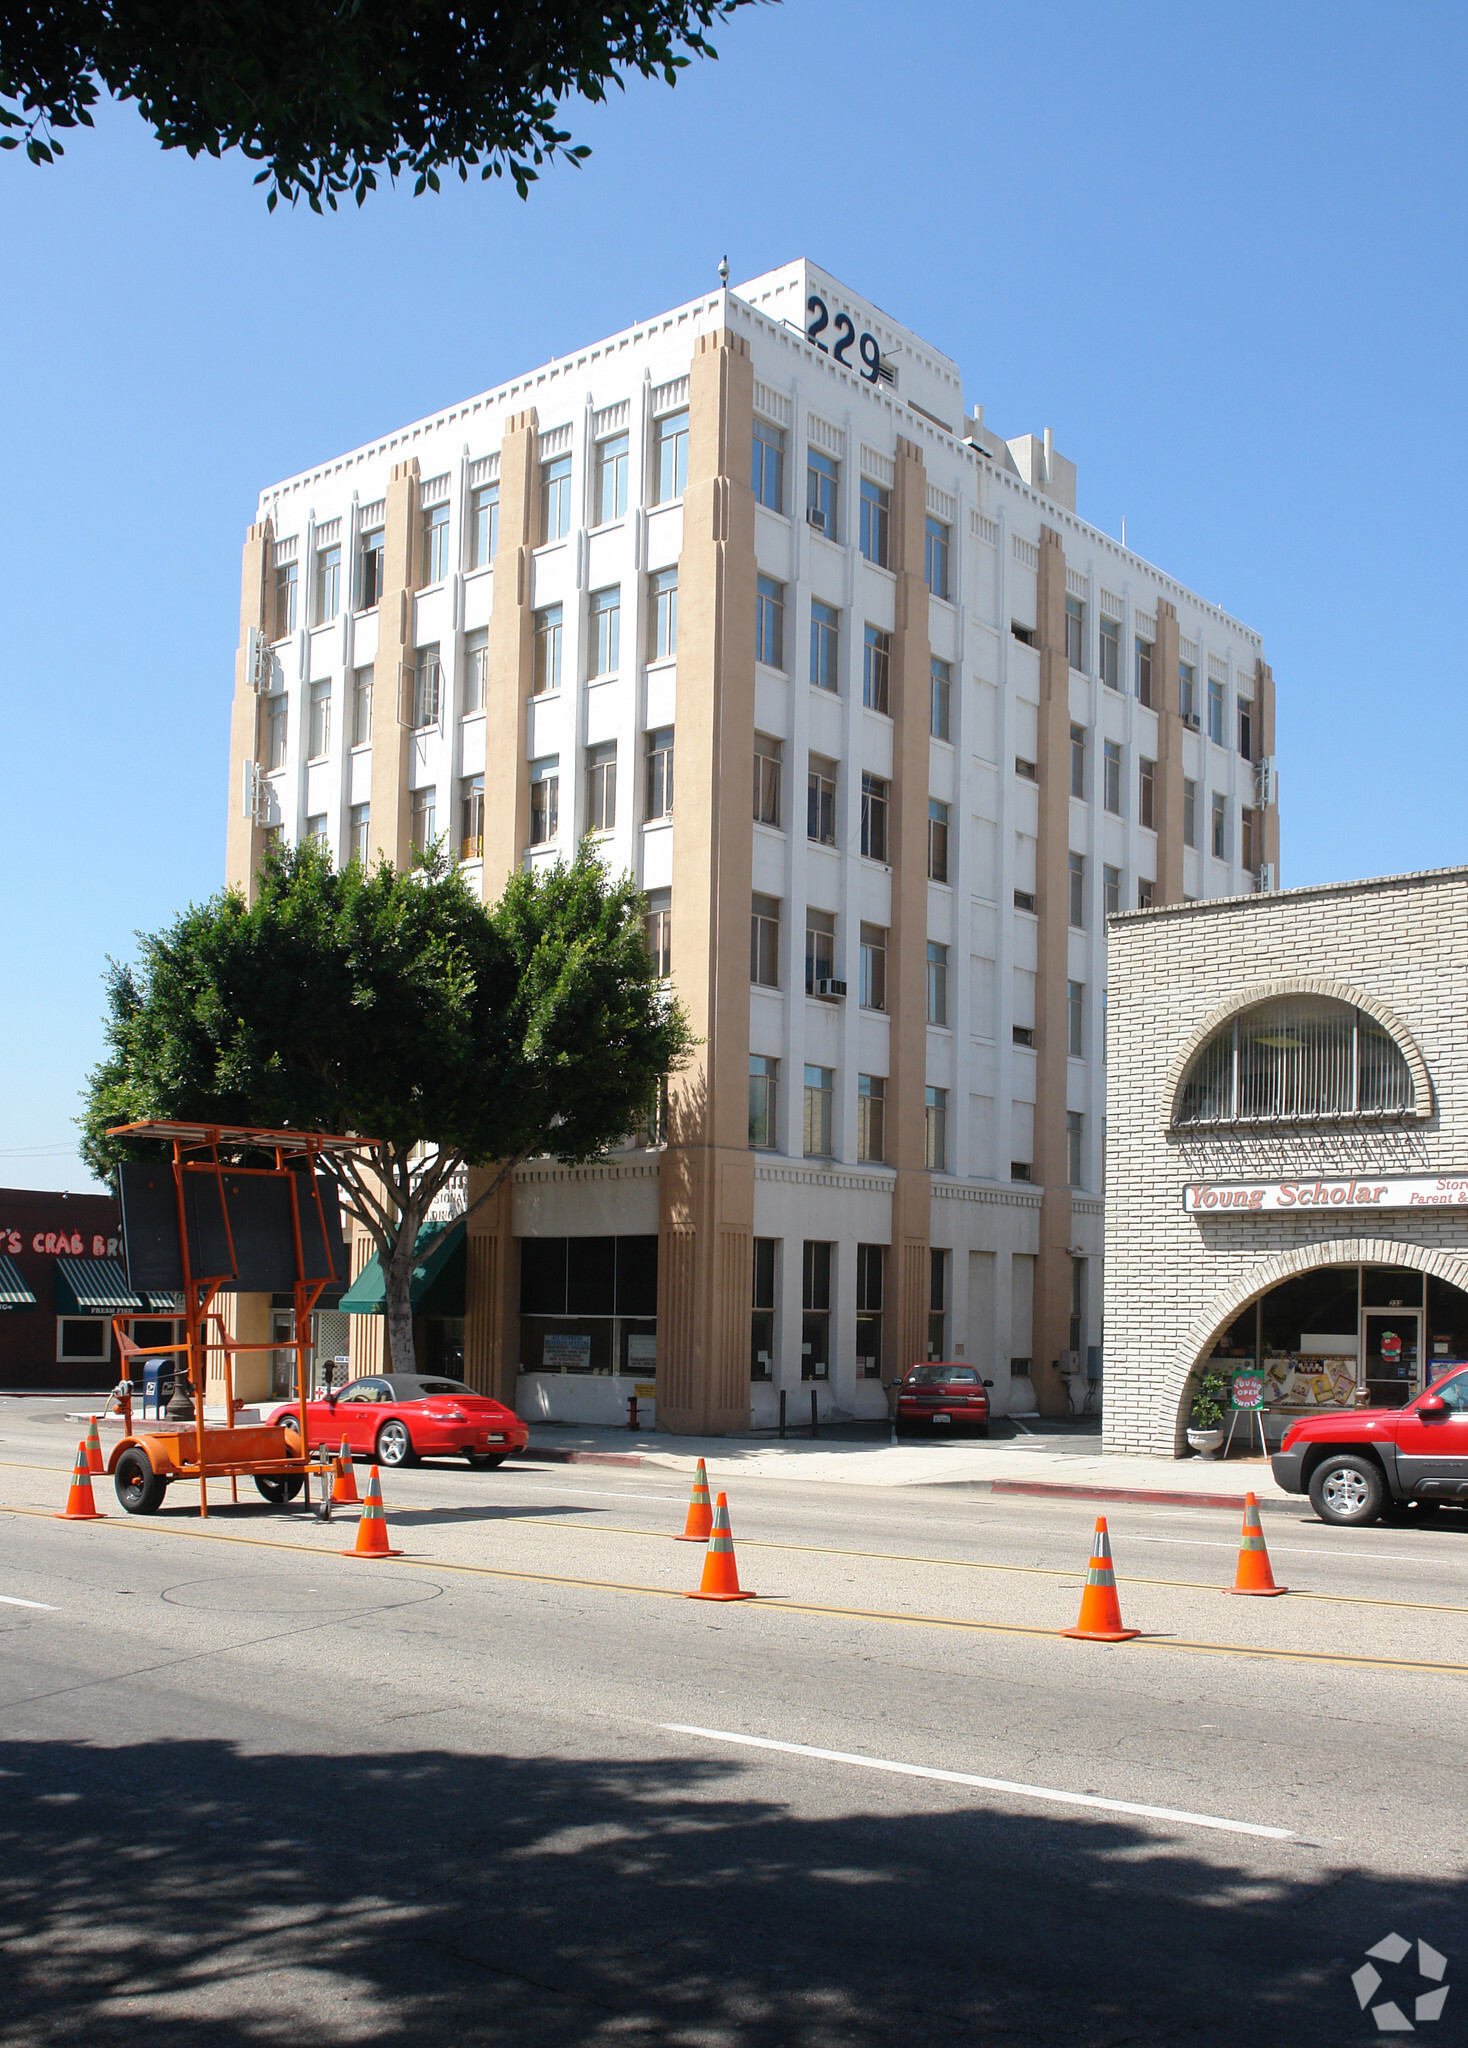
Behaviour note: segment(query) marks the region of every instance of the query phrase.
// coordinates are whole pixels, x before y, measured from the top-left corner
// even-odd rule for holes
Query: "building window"
[[[1104,911],[1107,916],[1120,913],[1122,877],[1121,869],[1108,865],[1103,870]]]
[[[615,675],[619,666],[620,620],[620,587],[614,587],[593,593],[590,600],[589,679]]]
[[[750,974],[752,985],[779,987],[779,959],[780,903],[777,899],[755,893],[752,898]]]
[[[674,567],[654,572],[649,578],[649,640],[648,661],[653,662],[675,659],[677,650],[678,601],[678,570]]]
[[[1084,1057],[1084,985],[1081,981],[1067,980],[1067,1043],[1068,1057],[1079,1058]]]
[[[773,1379],[774,1327],[776,1292],[776,1239],[757,1238],[753,1240],[751,1315],[751,1380],[767,1381]]]
[[[572,457],[568,454],[543,462],[540,467],[541,544],[546,544],[565,538],[570,528],[572,477]]]
[[[1154,807],[1156,763],[1143,757],[1139,759],[1139,790],[1138,821],[1141,826],[1155,830]]]
[[[1179,713],[1185,723],[1196,728],[1200,723],[1196,684],[1196,671],[1192,664],[1179,662]]]
[[[1073,723],[1070,727],[1070,795],[1075,798],[1084,799],[1086,795],[1086,732],[1084,727]]]
[[[614,741],[599,744],[588,749],[587,764],[587,830],[591,832],[611,831],[615,828],[616,810],[617,747]]]
[[[372,736],[372,712],[374,668],[372,664],[354,669],[352,685],[352,743],[354,747],[370,744]]]
[[[951,691],[951,664],[933,656],[930,660],[930,736],[945,742],[950,740]]]
[[[837,842],[837,763],[812,753],[809,758],[808,783],[807,836],[813,842],[834,847]]]
[[[1138,908],[1144,910],[1153,907],[1155,891],[1155,884],[1153,880],[1145,878],[1138,878]]]
[[[688,464],[689,412],[685,409],[659,417],[654,423],[654,474],[656,486],[656,502],[663,503],[680,498],[686,487]]]
[[[1069,667],[1079,672],[1084,672],[1084,605],[1080,600],[1068,596],[1065,601],[1065,649]]]
[[[1083,929],[1085,925],[1085,855],[1071,851],[1069,855],[1069,923],[1072,928]]]
[[[491,563],[498,551],[499,484],[495,482],[471,490],[469,506],[469,569],[482,568]]]
[[[815,448],[807,448],[807,519],[815,529],[834,541],[839,538],[837,525],[838,509],[839,463]]]
[[[432,847],[436,838],[436,787],[429,785],[412,791],[410,801],[410,841],[414,852],[426,854]]]
[[[756,629],[756,660],[777,669],[784,668],[783,639],[785,585],[761,574],[757,579]]]
[[[808,907],[806,917],[805,962],[805,985],[808,996],[820,993],[824,983],[829,983],[835,972],[834,915]]]
[[[1211,848],[1214,858],[1227,859],[1227,805],[1224,795],[1214,793],[1211,804]]]
[[[1066,1137],[1067,1181],[1071,1188],[1078,1189],[1083,1186],[1083,1113],[1071,1110],[1066,1112]]]
[[[553,842],[558,835],[559,756],[547,756],[532,763],[530,773],[530,842],[531,846]]]
[[[806,1157],[827,1158],[832,1155],[834,1069],[806,1064],[804,1071],[803,1150]]]
[[[561,688],[563,623],[562,606],[557,604],[534,611],[533,617],[533,692],[538,695],[557,691]]]
[[[349,813],[347,854],[349,859],[357,861],[365,870],[369,860],[370,805],[363,803],[351,807]]]
[[[626,514],[629,455],[629,435],[624,432],[596,443],[594,474],[594,506],[596,523],[601,526],[620,519]]]
[[[308,760],[322,759],[328,754],[330,746],[331,706],[331,684],[329,680],[318,680],[310,684],[308,706]]]
[[[328,852],[327,814],[315,814],[307,817],[305,824],[305,842],[313,846],[323,853]]]
[[[751,1148],[773,1150],[777,1147],[778,1059],[769,1056],[751,1055],[749,1062],[749,1143]]]
[[[482,773],[462,778],[460,786],[460,859],[465,862],[483,859],[484,807],[484,779]]]
[[[782,741],[757,733],[755,737],[753,765],[753,817],[756,822],[778,828],[781,821],[781,769]]]
[[[1102,615],[1099,626],[1099,666],[1102,683],[1113,689],[1120,689],[1120,623]]]
[[[274,637],[278,642],[296,629],[296,598],[298,578],[298,565],[293,562],[277,563],[275,573]]]
[[[648,892],[648,910],[644,921],[648,951],[654,973],[661,979],[667,980],[671,974],[671,891],[666,889]]]
[[[888,929],[862,923],[860,931],[859,978],[859,1007],[876,1011],[886,1011],[886,970],[888,939]]]
[[[421,525],[422,553],[422,585],[433,585],[443,582],[449,573],[449,505],[445,503],[423,509]]]
[[[1252,732],[1252,700],[1240,696],[1238,700],[1238,749],[1241,756],[1248,761],[1253,761]]]
[[[314,625],[322,625],[337,617],[340,605],[341,549],[339,542],[316,548],[315,558]]]
[[[862,778],[860,848],[861,856],[885,863],[887,859],[890,784],[886,779],[864,772]]]
[[[863,705],[885,715],[889,713],[891,650],[891,633],[869,624],[865,626],[863,658]]]
[[[925,524],[925,581],[931,595],[946,600],[949,596],[949,579],[951,528],[946,524],[929,515]]]
[[[883,1163],[885,1156],[885,1078],[863,1074],[858,1076],[857,1113],[857,1158],[862,1163]]]
[[[1016,620],[1012,620],[1010,629],[1013,637],[1021,644],[1034,648],[1038,645],[1036,630]]]
[[[946,1249],[930,1248],[929,1259],[930,1270],[927,1339],[927,1356],[930,1361],[943,1360],[946,1352],[946,1321],[949,1254]]]
[[[1255,813],[1250,807],[1243,807],[1241,811],[1241,864],[1246,871],[1252,874],[1259,865],[1255,828]]]
[[[651,1102],[640,1118],[634,1137],[635,1142],[643,1149],[650,1150],[666,1146],[669,1138],[670,1106],[670,1091],[668,1078],[665,1074],[658,1079]]]
[[[1119,742],[1105,741],[1103,752],[1103,803],[1106,811],[1119,815],[1121,811],[1122,762],[1122,750]]]
[[[413,722],[415,729],[423,729],[439,724],[442,674],[438,642],[416,650],[414,657],[414,696]]]
[[[68,1318],[57,1318],[57,1362],[106,1362],[110,1357],[112,1329],[105,1318]]]
[[[1374,1018],[1335,998],[1295,994],[1245,1009],[1215,1031],[1192,1060],[1171,1119],[1174,1127],[1323,1121],[1366,1118],[1389,1120],[1412,1114],[1416,1106],[1412,1074],[1401,1048]]]
[[[1221,745],[1225,744],[1226,695],[1224,683],[1210,679],[1208,690],[1208,730],[1210,741]]]
[[[943,1172],[947,1170],[946,1124],[947,1120],[947,1088],[928,1086],[925,1092],[925,1164],[929,1171]]]
[[[1082,1258],[1071,1259],[1070,1313],[1069,1322],[1069,1349],[1078,1355],[1081,1351],[1084,1339],[1086,1260]]]
[[[886,1246],[872,1244],[857,1244],[857,1372],[859,1377],[880,1380],[882,1372],[882,1321]]]
[[[927,1002],[927,1023],[946,1028],[948,1023],[948,948],[946,944],[929,940],[926,947],[927,970],[926,992]]]
[[[645,815],[648,822],[671,817],[673,808],[674,768],[674,727],[664,727],[648,733],[646,739],[646,770]]]
[[[950,806],[946,802],[930,798],[928,809],[928,876],[930,880],[946,884],[949,878],[949,834]]]
[[[1012,1028],[1012,1041],[1014,1045],[1030,1049],[1034,1049],[1036,1042],[1035,1031],[1033,1027],[1015,1024]]]
[[[366,610],[377,607],[382,595],[385,560],[385,530],[380,524],[364,528],[361,532],[359,546],[359,609]]]
[[[286,693],[280,692],[267,697],[265,701],[265,766],[269,772],[285,766],[287,746],[288,720],[288,698]]]
[[[838,668],[839,610],[822,602],[813,600],[811,610],[810,639],[810,681],[812,685],[834,693],[838,688]]]
[[[860,522],[859,543],[861,555],[874,565],[888,567],[890,554],[890,490],[863,477],[860,487]]]
[[[1135,672],[1136,696],[1143,705],[1150,708],[1153,703],[1152,675],[1154,644],[1138,636],[1135,640]]]
[[[803,1245],[802,1276],[802,1380],[823,1380],[829,1378],[832,1245],[826,1242],[805,1241]]]
[[[756,502],[779,514],[784,514],[784,496],[785,430],[756,416],[753,425],[752,458],[752,489]]]
[[[465,636],[464,689],[462,712],[465,716],[483,711],[487,700],[488,660],[487,629],[479,627]]]

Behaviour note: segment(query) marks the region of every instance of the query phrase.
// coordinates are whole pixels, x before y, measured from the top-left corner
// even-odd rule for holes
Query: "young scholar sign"
[[[1436,1207],[1468,1210],[1468,1176],[1468,1172],[1445,1175],[1393,1176],[1331,1176],[1246,1183],[1190,1182],[1183,1187],[1183,1206],[1185,1214],[1270,1214],[1368,1208],[1380,1212]]]

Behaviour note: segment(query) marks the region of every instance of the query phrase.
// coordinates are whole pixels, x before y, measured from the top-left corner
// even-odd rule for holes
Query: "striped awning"
[[[37,1306],[37,1301],[17,1267],[8,1257],[0,1255],[0,1310],[20,1309]]]
[[[146,1298],[132,1290],[123,1267],[114,1260],[65,1255],[57,1258],[54,1285],[54,1308],[58,1315],[105,1316],[142,1313],[147,1309]]]

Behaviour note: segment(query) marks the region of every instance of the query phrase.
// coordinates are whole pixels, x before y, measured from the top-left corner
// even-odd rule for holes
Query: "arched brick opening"
[[[1164,1365],[1164,1392],[1159,1405],[1159,1436],[1165,1426],[1160,1419],[1171,1404],[1173,1411],[1172,1454],[1181,1455],[1186,1449],[1185,1393],[1192,1375],[1205,1356],[1210,1355],[1219,1336],[1245,1308],[1276,1285],[1295,1276],[1333,1266],[1367,1265],[1394,1266],[1436,1276],[1468,1294],[1468,1256],[1421,1247],[1400,1240],[1364,1238],[1330,1239],[1275,1254],[1210,1297]]]

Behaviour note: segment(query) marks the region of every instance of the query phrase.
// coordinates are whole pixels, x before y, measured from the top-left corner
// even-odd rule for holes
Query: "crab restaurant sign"
[[[1338,1212],[1343,1209],[1385,1211],[1433,1208],[1468,1210],[1468,1171],[1449,1174],[1406,1176],[1344,1174],[1244,1183],[1188,1182],[1183,1188],[1183,1207],[1186,1214],[1218,1215]]]

